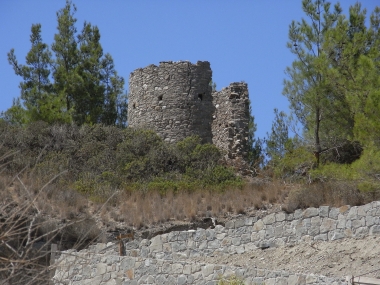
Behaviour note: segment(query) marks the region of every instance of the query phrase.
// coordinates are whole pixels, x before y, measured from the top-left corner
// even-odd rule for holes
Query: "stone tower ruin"
[[[210,83],[212,79],[212,72],[209,61],[199,61],[195,64],[185,61],[174,62],[160,62],[159,66],[153,65],[138,69],[130,74],[129,85],[128,123],[130,127],[151,129],[157,132],[165,141],[173,143],[193,135],[198,135],[204,142],[213,143],[223,151],[228,162],[236,166],[244,161],[247,156],[248,126],[249,120],[249,105],[248,88],[246,83],[232,83],[227,87],[218,92],[213,92]]]
[[[232,83],[218,92],[213,92],[213,104],[215,108],[213,115],[212,130],[212,142],[221,149],[226,151],[226,157],[235,164],[239,162],[236,166],[242,163],[240,159],[246,160],[248,148],[248,135],[250,111],[249,110],[249,98],[248,87],[246,83],[241,82],[237,83]]]

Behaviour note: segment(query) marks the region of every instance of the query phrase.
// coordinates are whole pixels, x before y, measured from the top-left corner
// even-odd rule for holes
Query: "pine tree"
[[[126,102],[123,101],[124,85],[124,79],[117,74],[111,54],[103,54],[103,49],[100,42],[101,35],[98,27],[85,22],[81,32],[76,38],[76,30],[75,26],[76,20],[74,16],[77,7],[67,0],[66,6],[57,13],[58,23],[58,32],[55,36],[55,42],[51,45],[56,57],[54,77],[55,81],[55,89],[59,94],[63,94],[66,99],[66,107],[72,114],[73,121],[80,125],[86,123],[91,124],[102,123],[108,125],[113,125],[126,126]]]
[[[42,120],[50,123],[55,122],[74,122],[79,125],[102,123],[108,125],[116,125],[124,128],[127,124],[127,99],[124,90],[124,79],[117,74],[112,56],[108,53],[104,55],[100,40],[101,36],[98,27],[85,22],[82,31],[78,35],[75,25],[77,21],[75,17],[76,7],[70,0],[66,0],[66,6],[57,12],[57,32],[54,37],[54,41],[51,47],[54,57],[46,44],[41,41],[41,24],[33,25],[31,39],[32,47],[26,58],[27,65],[20,65],[17,61],[13,48],[7,56],[17,75],[23,76],[24,81],[20,84],[21,92],[21,99],[15,100],[13,106],[7,111],[2,113],[3,118],[14,123],[24,124],[31,121]]]
[[[264,159],[263,156],[263,144],[262,140],[259,139],[261,138],[255,138],[255,133],[257,129],[257,125],[254,120],[254,116],[252,114],[252,110],[250,100],[249,102],[249,113],[248,134],[248,142],[247,140],[248,149],[247,153],[248,153],[247,159],[250,166],[257,172],[257,169],[261,167]]]
[[[100,41],[100,33],[98,28],[88,23],[85,23],[82,32],[78,37],[79,53],[78,51],[79,59],[77,73],[80,79],[81,84],[76,88],[73,97],[75,105],[74,119],[78,124],[89,123],[97,123],[101,122],[101,117],[103,110],[105,88],[102,84],[101,63],[103,51]]]
[[[297,58],[290,67],[285,70],[289,78],[284,81],[284,88],[283,93],[289,100],[291,109],[305,129],[305,136],[312,140],[314,154],[319,165],[319,158],[321,153],[333,147],[339,146],[352,133],[353,125],[353,120],[352,115],[349,111],[349,105],[344,95],[340,93],[334,92],[333,83],[328,76],[331,65],[330,57],[323,48],[327,33],[336,26],[336,23],[341,16],[342,9],[339,4],[335,4],[333,12],[330,12],[330,3],[323,0],[317,0],[313,2],[310,0],[303,0],[302,3],[303,10],[309,19],[309,23],[304,19],[300,22],[293,21],[289,28],[289,38],[288,47]]]
[[[275,118],[272,124],[271,131],[270,135],[267,132],[266,149],[266,154],[273,163],[278,159],[284,156],[286,151],[286,146],[288,142],[289,138],[288,130],[288,126],[286,122],[287,115],[283,111],[279,112],[277,108],[274,109]]]
[[[1,120],[3,120],[13,125],[23,125],[27,123],[27,117],[26,110],[22,105],[19,97],[13,99],[13,102],[11,107],[5,111],[1,112],[0,115]]]
[[[343,94],[349,103],[349,108],[354,119],[354,134],[352,138],[360,141],[363,146],[375,143],[380,146],[380,126],[379,122],[380,114],[380,79],[379,75],[380,65],[379,61],[380,55],[380,8],[377,7],[370,16],[370,26],[366,28],[366,9],[361,10],[361,5],[358,3],[350,7],[349,18],[342,17],[335,28],[330,30],[324,48],[328,53],[333,67],[330,71],[329,76],[334,83],[334,92]]]
[[[105,89],[104,100],[104,104],[102,118],[102,123],[109,125],[113,125],[115,124],[120,127],[126,127],[127,117],[127,97],[124,93],[124,84],[125,82],[123,77],[120,77],[115,69],[113,59],[111,55],[107,53],[104,57],[101,62],[102,67],[101,71],[102,75],[102,83]]]
[[[57,16],[58,26],[57,25],[58,32],[54,37],[54,42],[51,47],[54,53],[55,57],[53,77],[54,81],[54,88],[58,95],[64,97],[67,112],[73,112],[75,98],[76,92],[81,83],[81,79],[77,72],[79,62],[79,58],[77,44],[75,37],[77,31],[75,25],[77,20],[73,17],[77,7],[67,0],[65,7],[57,12]]]
[[[58,121],[65,122],[70,120],[69,116],[62,109],[62,99],[54,93],[53,86],[50,81],[51,65],[52,61],[51,54],[47,44],[43,43],[41,35],[41,24],[36,24],[31,26],[31,37],[30,35],[31,48],[26,57],[26,65],[19,64],[17,60],[13,48],[8,54],[8,60],[17,75],[21,76],[23,80],[20,84],[22,104],[18,98],[14,103],[11,109],[8,113],[8,119],[12,121],[17,118],[13,119],[9,117],[16,113],[18,118],[23,118],[21,123],[25,123],[33,121],[42,120],[49,122]],[[25,116],[19,117],[23,111]],[[22,105],[26,106],[23,109]]]

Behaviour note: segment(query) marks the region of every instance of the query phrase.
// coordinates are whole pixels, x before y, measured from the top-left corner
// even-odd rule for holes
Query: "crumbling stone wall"
[[[212,130],[213,136],[213,143],[226,152],[226,158],[231,161],[237,166],[242,167],[247,157],[248,148],[249,112],[249,98],[248,87],[246,83],[241,82],[239,83],[232,83],[227,87],[218,92],[213,92],[213,102],[215,109],[213,116]]]
[[[224,151],[226,159],[233,165],[242,165],[247,156],[247,143],[249,115],[249,107],[248,88],[246,83],[232,83],[227,87],[218,92],[213,92],[210,83],[212,79],[212,72],[208,61],[199,61],[195,64],[185,61],[174,62],[160,62],[159,66],[153,65],[138,69],[131,73],[129,81],[129,90],[128,121],[130,127],[154,129],[165,141],[173,143],[192,135],[199,135],[204,142],[213,143]]]

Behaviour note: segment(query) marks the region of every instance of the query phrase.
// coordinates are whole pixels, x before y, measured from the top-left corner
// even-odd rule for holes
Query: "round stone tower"
[[[144,68],[136,70],[130,74],[129,83],[128,114],[128,123],[130,127],[151,129],[157,132],[165,141],[174,142],[181,140],[192,135],[197,135],[201,137],[204,142],[212,143],[212,132],[211,128],[214,110],[213,99],[211,94],[212,90],[210,83],[212,76],[212,72],[210,68],[210,63],[206,61],[199,61],[195,64],[185,61],[174,62],[170,61],[166,62],[160,62],[159,66],[154,65],[150,65]]]

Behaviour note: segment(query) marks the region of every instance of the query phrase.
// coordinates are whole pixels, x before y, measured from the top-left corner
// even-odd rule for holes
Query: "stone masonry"
[[[129,87],[128,121],[130,127],[139,128],[148,128],[157,132],[165,141],[173,143],[193,135],[197,135],[206,143],[213,143],[224,151],[226,160],[246,159],[249,115],[249,105],[248,88],[246,83],[234,83],[218,92],[213,92],[210,83],[212,79],[212,72],[209,61],[199,61],[195,64],[185,61],[174,62],[168,61],[160,62],[159,66],[153,65],[138,69],[130,74]]]
[[[126,256],[119,256],[112,243],[106,244],[98,244],[80,252],[72,251],[63,252],[56,262],[56,272],[54,278],[54,284],[118,284],[122,285],[137,284],[209,284],[216,285],[221,276],[235,275],[244,280],[245,284],[280,284],[287,285],[308,284],[336,284],[348,284],[344,279],[282,271],[276,271],[272,269],[251,267],[247,268],[223,265],[192,262],[192,258],[207,255],[228,255],[254,251],[262,248],[282,246],[288,244],[307,242],[314,240],[330,241],[345,238],[362,238],[368,236],[380,235],[380,200],[366,205],[353,207],[347,206],[336,208],[325,206],[303,210],[298,210],[290,214],[283,212],[273,213],[262,218],[252,217],[230,221],[223,227],[218,225],[213,229],[202,229],[178,232],[172,232],[157,236],[149,240],[133,241],[126,244]]]
[[[249,108],[249,97],[247,83],[239,82],[241,83],[231,83],[229,87],[224,88],[219,92],[214,92],[212,95],[215,108],[213,115],[212,129],[213,143],[221,149],[227,151],[227,159],[231,161],[238,167],[244,165],[244,161],[238,161],[242,159],[245,160],[247,157],[248,138]]]

